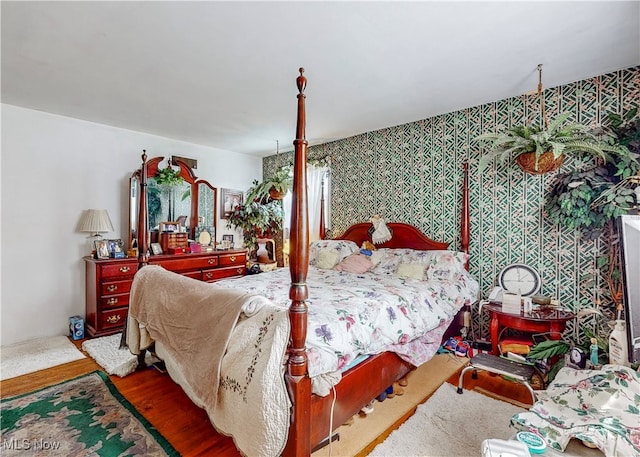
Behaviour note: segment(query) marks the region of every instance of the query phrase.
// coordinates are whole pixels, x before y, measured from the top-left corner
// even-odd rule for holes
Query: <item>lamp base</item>
[[[103,240],[103,236],[98,233],[94,233],[94,234],[88,237],[87,240],[89,251],[89,255],[94,258],[97,258],[96,253],[96,242],[102,241]]]

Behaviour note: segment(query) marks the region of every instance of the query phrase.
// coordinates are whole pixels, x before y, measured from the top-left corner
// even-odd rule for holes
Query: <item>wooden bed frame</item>
[[[306,172],[308,142],[305,137],[306,118],[304,90],[307,84],[301,67],[297,78],[298,98],[296,137],[293,143],[295,149],[290,244],[290,269],[291,283],[289,295],[292,301],[289,312],[291,330],[285,379],[292,404],[289,434],[283,456],[309,456],[314,448],[327,441],[330,435],[329,424],[335,393],[335,404],[333,408],[333,424],[334,430],[358,412],[365,405],[380,394],[395,382],[408,374],[414,367],[393,353],[387,352],[372,356],[345,372],[342,379],[328,396],[321,397],[311,393],[311,380],[308,375],[306,350],[308,289],[306,282],[309,264],[309,233]],[[393,234],[392,239],[376,247],[409,248],[423,250],[446,250],[449,244],[431,240],[414,227],[404,223],[387,223]],[[144,154],[140,177],[141,187],[138,225],[141,266],[148,262],[147,251],[148,246],[146,185],[148,173]],[[461,243],[460,250],[468,253],[469,240],[468,185],[468,167],[465,162],[462,194]],[[370,235],[371,223],[359,223],[350,227],[339,239],[352,240],[360,246],[364,240],[371,241]],[[447,334],[458,331],[461,326],[461,319],[456,319],[457,323],[452,324]]]
[[[295,147],[292,213],[290,239],[290,272],[291,276],[290,297],[292,301],[290,308],[291,335],[287,368],[285,377],[293,406],[288,441],[283,453],[285,457],[310,455],[311,451],[330,436],[329,426],[333,393],[324,398],[311,393],[311,381],[308,375],[305,343],[307,330],[307,305],[308,291],[306,283],[309,259],[309,237],[306,170],[308,141],[306,139],[305,86],[304,68],[300,68],[300,74],[297,78],[298,102],[296,137],[293,143]],[[333,427],[337,428],[388,387],[411,371],[413,367],[393,353],[387,352],[371,357],[344,373],[342,379],[335,387],[335,404],[333,408]],[[436,250],[447,249],[448,244],[429,239],[412,226],[404,223],[388,223],[393,235],[391,239],[378,247]],[[464,163],[464,169],[461,226],[461,251],[468,253],[469,242],[468,177],[468,164]],[[359,245],[366,240],[370,241],[370,223],[360,223],[350,227],[339,239],[353,240]]]

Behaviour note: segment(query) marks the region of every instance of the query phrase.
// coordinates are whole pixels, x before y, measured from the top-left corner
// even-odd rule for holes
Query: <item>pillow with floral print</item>
[[[461,274],[465,274],[466,270],[465,266],[469,256],[465,252],[451,251],[446,251],[428,251],[430,254],[427,264],[427,270],[426,275],[428,279],[445,280],[452,280]]]
[[[397,249],[389,248],[383,248],[375,251],[380,258],[371,272],[375,274],[384,274],[388,275],[395,274],[400,263],[413,263],[403,259],[414,250],[410,249],[405,249],[401,248]]]
[[[333,268],[337,264],[350,255],[359,251],[359,247],[355,242],[347,240],[318,240],[311,243],[309,249],[309,264],[313,266],[317,266],[316,264],[320,258],[322,268]],[[331,266],[327,267],[328,263],[328,260],[333,259],[335,254],[335,260],[330,260],[334,262]]]

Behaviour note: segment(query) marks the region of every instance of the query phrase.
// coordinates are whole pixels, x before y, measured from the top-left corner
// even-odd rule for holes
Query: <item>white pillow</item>
[[[327,249],[321,249],[316,253],[315,267],[322,269],[331,269],[338,264],[338,252],[334,250],[326,248]]]
[[[424,280],[425,265],[414,263],[402,263],[398,265],[396,273],[399,277],[407,278],[411,278],[419,280]]]

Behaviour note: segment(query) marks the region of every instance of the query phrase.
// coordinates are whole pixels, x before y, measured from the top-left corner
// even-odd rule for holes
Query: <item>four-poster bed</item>
[[[468,255],[447,251],[448,243],[433,241],[408,223],[388,223],[392,238],[376,247],[380,254],[377,275],[358,275],[353,272],[340,270],[341,260],[361,255],[359,249],[363,242],[371,240],[371,223],[356,223],[335,240],[316,243],[310,255],[306,171],[308,141],[305,137],[305,93],[306,79],[301,68],[297,79],[298,105],[295,147],[289,271],[281,270],[202,286],[156,267],[145,267],[138,272],[132,289],[127,341],[133,352],[139,352],[153,342],[173,347],[164,351],[169,367],[183,358],[184,342],[164,337],[176,324],[182,333],[189,325],[192,302],[202,302],[209,313],[211,296],[222,291],[226,303],[237,303],[238,326],[243,328],[243,339],[248,339],[246,325],[251,319],[242,316],[268,309],[264,322],[286,321],[289,341],[280,347],[276,342],[256,355],[249,369],[251,376],[260,376],[255,360],[265,353],[282,354],[278,384],[284,382],[281,389],[290,402],[280,401],[276,407],[285,413],[286,425],[282,439],[284,456],[307,456],[331,435],[330,423],[334,430],[395,382],[408,374],[417,365],[410,362],[432,356],[446,329],[455,333],[461,326],[459,317],[462,309],[477,298],[477,283],[465,271]],[[216,428],[227,429],[214,419],[221,404],[225,404],[240,384],[225,370],[234,371],[233,362],[222,358],[225,351],[241,358],[233,338],[239,330],[229,329],[220,356],[221,361],[204,375],[179,367],[168,370],[196,403],[206,408]],[[333,348],[319,347],[342,326],[347,328],[344,340],[371,340],[372,352],[361,352],[369,356],[356,360],[340,348],[341,357],[335,357],[337,377],[324,395],[315,394],[317,377],[311,377],[310,356],[315,360],[324,349],[334,357]],[[468,254],[469,234],[467,168],[465,164],[463,184],[461,235],[461,251]],[[385,339],[383,334],[409,333],[408,326],[417,329],[417,335],[387,342],[384,349],[374,345]],[[331,266],[319,267],[320,251],[333,255],[347,247],[347,252]],[[373,312],[378,303],[380,315],[364,325],[375,337],[364,336],[356,321]],[[420,276],[397,277],[395,271],[401,261],[405,267],[419,264]],[[206,333],[208,327],[200,324],[210,318],[212,333],[219,337],[216,325],[221,317],[198,317],[198,333]],[[220,390],[202,392],[201,380],[220,377]],[[358,304],[360,311],[352,315],[343,309],[347,302]],[[184,309],[176,307],[182,293],[192,295]],[[279,277],[280,281],[260,289],[260,281]],[[202,354],[189,345],[185,351],[202,361]],[[165,321],[155,315],[168,308],[171,314]],[[335,301],[343,300],[335,310],[326,311],[335,305],[327,300],[328,295]],[[165,303],[157,295],[158,284],[164,287]],[[442,258],[451,263],[445,265],[445,279],[441,280]],[[348,289],[348,283],[360,281],[360,289]],[[212,397],[216,407],[209,408],[204,397]],[[379,320],[390,320],[391,328],[384,328]],[[317,321],[322,312],[327,312],[329,320]],[[390,304],[393,300],[402,304],[396,311]],[[246,302],[251,302],[252,313],[246,312]],[[238,447],[245,453],[238,438],[234,435]],[[288,285],[288,297],[284,286],[283,275]],[[334,289],[321,289],[323,282]],[[390,290],[395,294],[390,299],[386,297]],[[455,265],[449,275],[448,266]],[[405,344],[410,350],[402,353]]]

